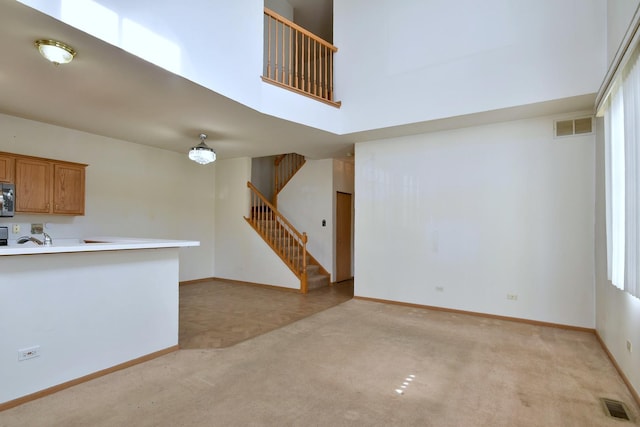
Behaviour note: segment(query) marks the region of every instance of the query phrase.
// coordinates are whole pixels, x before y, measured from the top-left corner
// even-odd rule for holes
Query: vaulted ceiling
[[[209,134],[208,142],[222,158],[245,156],[256,157],[295,151],[313,158],[340,157],[353,150],[353,138],[336,135],[263,114],[169,72],[61,22],[15,1],[2,1],[0,5],[0,38],[3,42],[5,59],[0,67],[0,113],[16,116],[123,140],[180,152],[185,152],[198,142],[198,135],[203,132]],[[69,42],[80,53],[70,65],[53,66],[39,55],[33,43],[38,38],[51,38]]]
[[[263,114],[156,66],[16,1],[0,1],[0,39],[3,43],[3,60],[0,64],[0,113],[29,119],[127,141],[185,153],[198,142],[198,135],[203,132],[209,135],[207,142],[216,150],[219,158],[256,157],[291,152],[296,152],[311,158],[339,158],[353,152],[353,144],[357,142],[448,129],[554,113],[582,110],[593,106],[593,94],[538,104],[372,130],[346,135],[337,135]],[[332,38],[332,0],[288,0],[293,7],[297,22],[328,39]],[[32,43],[39,38],[51,38],[70,42],[80,53],[71,64],[56,67],[42,58]]]

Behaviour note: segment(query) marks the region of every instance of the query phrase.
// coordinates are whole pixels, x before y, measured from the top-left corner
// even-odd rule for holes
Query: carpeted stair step
[[[320,266],[316,264],[307,264],[307,272],[308,276],[311,275],[321,274],[320,271]]]
[[[307,267],[307,290],[317,289],[322,287],[329,286],[330,280],[330,276],[317,272],[311,275]]]

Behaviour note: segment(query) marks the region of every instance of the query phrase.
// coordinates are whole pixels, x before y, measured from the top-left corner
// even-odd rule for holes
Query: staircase
[[[274,182],[273,205],[277,207],[277,197],[280,192],[297,172],[305,163],[305,157],[296,153],[289,153],[277,156],[274,161]]]
[[[330,275],[326,272],[322,266],[315,261],[311,261],[307,265],[307,291],[324,287],[329,286],[330,282]]]
[[[329,285],[330,275],[306,249],[307,239],[306,233],[301,233],[292,226],[289,222],[260,192],[252,183],[248,181],[247,185],[251,192],[251,213],[245,219],[300,280],[300,293],[306,293],[310,290]]]

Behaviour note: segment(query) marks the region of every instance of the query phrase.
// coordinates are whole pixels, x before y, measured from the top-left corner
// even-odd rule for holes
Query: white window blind
[[[605,146],[607,250],[609,278],[614,285],[637,297],[640,296],[640,139],[640,80],[639,49],[636,48],[613,87],[605,107]]]

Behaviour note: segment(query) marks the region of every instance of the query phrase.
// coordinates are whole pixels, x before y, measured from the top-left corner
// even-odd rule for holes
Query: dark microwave
[[[13,217],[15,212],[15,188],[14,184],[0,183],[0,217]]]

